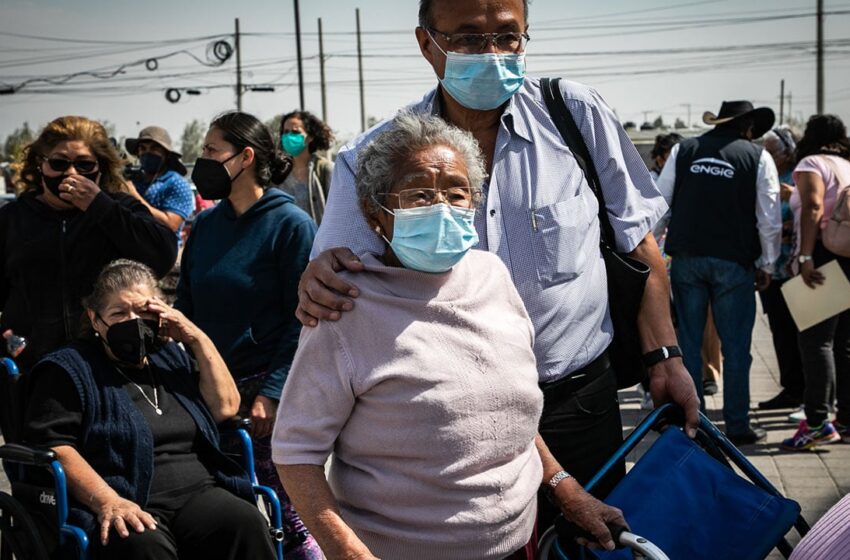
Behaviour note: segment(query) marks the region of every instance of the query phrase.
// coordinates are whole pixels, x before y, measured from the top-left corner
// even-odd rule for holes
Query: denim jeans
[[[738,435],[749,430],[749,376],[752,359],[750,352],[756,307],[754,287],[755,272],[735,262],[712,257],[676,256],[672,260],[671,278],[674,302],[678,321],[678,332],[684,360],[684,364],[693,377],[704,411],[705,404],[702,392],[702,368],[701,351],[708,306],[711,305],[715,323],[721,342],[723,361],[723,413],[727,434]]]

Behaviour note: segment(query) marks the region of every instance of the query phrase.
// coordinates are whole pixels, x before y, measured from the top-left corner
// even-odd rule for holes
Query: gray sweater
[[[542,467],[534,443],[542,403],[533,351],[533,328],[506,268],[494,254],[472,250],[453,270],[438,275],[382,265],[373,255],[362,255],[367,272],[342,275],[361,290],[354,309],[339,320],[303,330],[295,360],[283,392],[273,439],[273,458],[276,463],[323,465],[333,451],[329,482],[345,520],[376,556],[384,560],[422,558],[470,560],[501,559],[523,546],[531,536],[535,517],[536,493],[542,479]]]

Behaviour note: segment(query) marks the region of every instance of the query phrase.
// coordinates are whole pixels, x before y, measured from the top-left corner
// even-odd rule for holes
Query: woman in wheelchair
[[[240,397],[226,365],[207,336],[181,314],[162,302],[153,272],[143,264],[120,259],[106,266],[95,282],[92,294],[84,300],[89,336],[82,336],[80,341],[48,355],[28,374],[28,401],[23,430],[26,443],[53,448],[65,470],[72,506],[68,521],[86,530],[97,542],[97,559],[273,559],[275,555],[264,519],[255,505],[251,484],[244,470],[219,450],[217,424],[237,413]],[[193,351],[194,361],[178,343]]]

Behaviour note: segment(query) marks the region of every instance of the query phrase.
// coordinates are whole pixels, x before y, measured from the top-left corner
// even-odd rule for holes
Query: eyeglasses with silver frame
[[[491,44],[498,53],[516,54],[524,51],[530,37],[527,33],[517,32],[485,33],[481,34],[471,33],[447,33],[431,28],[427,29],[432,36],[440,36],[445,40],[449,51],[465,54],[481,54]]]

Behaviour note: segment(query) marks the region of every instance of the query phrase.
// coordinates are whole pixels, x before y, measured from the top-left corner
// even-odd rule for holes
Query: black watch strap
[[[675,346],[665,346],[649,352],[642,355],[642,359],[644,366],[647,368],[651,367],[667,359],[675,357],[681,357],[682,353],[679,347],[674,345]]]

